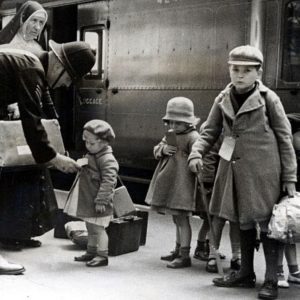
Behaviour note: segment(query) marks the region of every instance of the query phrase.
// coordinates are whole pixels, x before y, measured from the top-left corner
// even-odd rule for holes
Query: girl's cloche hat
[[[115,138],[115,134],[111,126],[106,122],[102,120],[95,119],[88,122],[84,125],[83,130],[86,130],[94,134],[101,139],[104,140],[108,141],[109,143],[113,142]]]
[[[165,121],[173,121],[184,122],[189,124],[196,125],[199,123],[200,119],[194,116],[194,107],[193,103],[190,99],[183,97],[174,97],[168,101],[166,111],[166,115],[162,118],[164,122]]]

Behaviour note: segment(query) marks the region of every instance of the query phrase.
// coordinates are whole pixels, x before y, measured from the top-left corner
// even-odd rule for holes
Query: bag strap
[[[98,161],[96,159],[94,155],[92,155],[94,160],[95,160],[95,164],[97,168],[101,175],[101,169],[99,165],[98,166]],[[122,186],[126,186],[125,185],[123,181],[119,175],[120,174],[117,174],[117,178]]]

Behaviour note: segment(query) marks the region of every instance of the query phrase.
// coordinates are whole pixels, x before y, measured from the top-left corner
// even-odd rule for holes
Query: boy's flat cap
[[[237,65],[251,65],[253,66],[258,65],[262,65],[263,63],[263,56],[261,52],[258,48],[248,45],[243,45],[245,46],[241,46],[237,47],[230,51],[229,56],[228,64]]]
[[[88,131],[94,134],[100,138],[100,139],[108,141],[109,143],[113,141],[115,138],[115,134],[111,126],[106,122],[102,120],[95,119],[88,122],[84,125],[83,129]]]

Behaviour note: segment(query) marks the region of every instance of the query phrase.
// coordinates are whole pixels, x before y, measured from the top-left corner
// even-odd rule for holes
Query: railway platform
[[[263,282],[264,270],[264,261],[261,247],[255,254],[255,270],[257,277],[257,284],[255,289],[228,288],[228,289],[215,287],[211,280],[219,274],[209,274],[205,270],[206,263],[192,258],[192,267],[183,269],[170,269],[166,267],[166,262],[160,260],[160,256],[169,252],[174,246],[175,229],[170,216],[163,216],[150,211],[146,245],[140,247],[138,251],[118,256],[109,257],[109,267],[93,268],[87,268],[84,263],[74,262],[73,257],[83,252],[69,240],[53,238],[53,229],[39,238],[43,243],[40,248],[26,249],[16,252],[0,250],[6,259],[25,265],[26,271],[24,275],[8,276],[0,276],[0,297],[4,300],[73,300],[94,299],[117,300],[198,300],[202,299],[209,300],[245,300],[256,299],[258,289]],[[223,262],[224,268],[228,268],[230,261],[230,246],[228,232],[228,224],[224,229],[221,245],[221,251],[227,256]],[[278,299],[299,299],[300,291],[300,285],[291,284],[289,289],[280,289]],[[191,222],[193,230],[192,253],[196,244],[197,232],[201,223],[199,218],[193,217]],[[300,260],[300,252],[298,248],[298,257]],[[286,262],[285,263],[285,271],[287,274]]]

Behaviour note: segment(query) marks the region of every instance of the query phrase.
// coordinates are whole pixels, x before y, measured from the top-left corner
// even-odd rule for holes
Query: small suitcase
[[[140,210],[136,210],[133,214],[141,218],[142,218],[142,227],[140,240],[140,244],[141,246],[146,244],[147,231],[148,223],[148,219],[149,213],[148,211]]]
[[[121,218],[115,219],[111,221],[109,227],[108,226],[107,231],[109,238],[109,253],[107,253],[111,256],[115,256],[139,250],[143,219],[137,216],[127,216]]]

